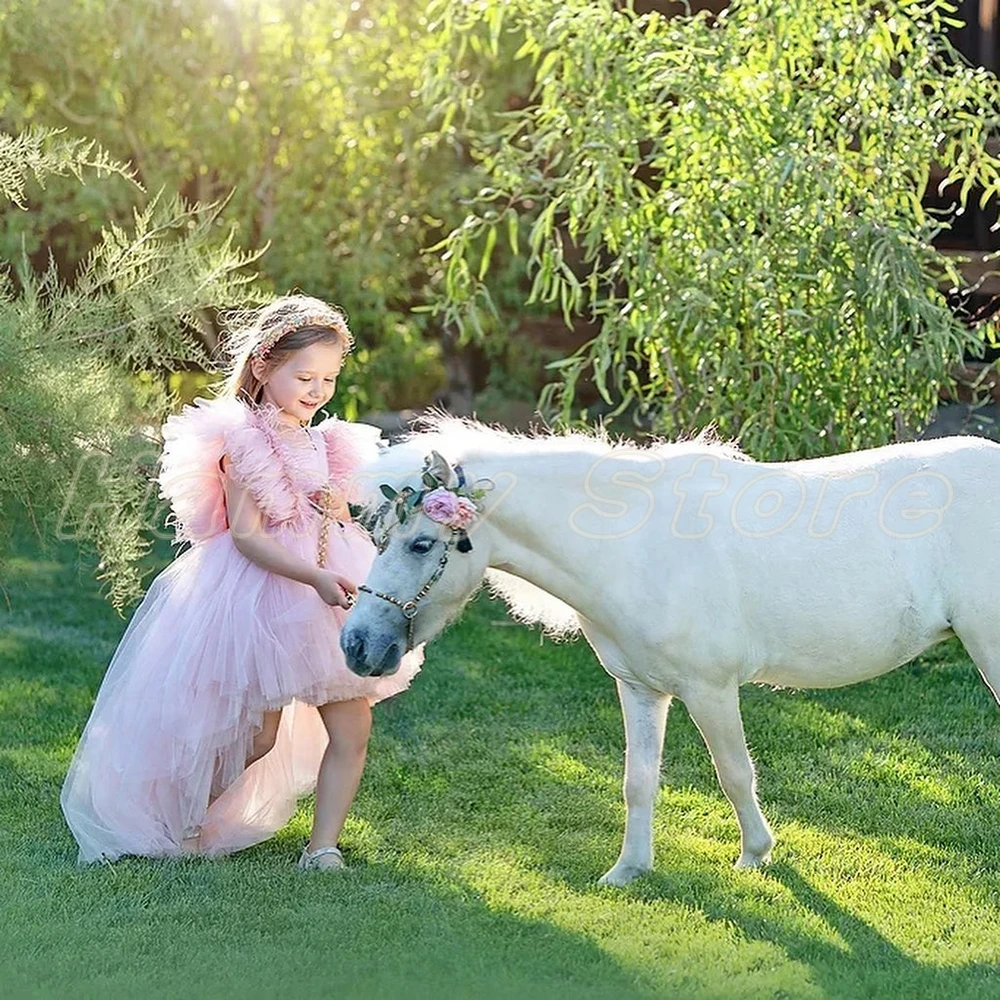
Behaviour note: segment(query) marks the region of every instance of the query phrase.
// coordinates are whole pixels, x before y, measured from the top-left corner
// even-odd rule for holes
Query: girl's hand
[[[354,583],[330,570],[319,570],[313,585],[320,597],[329,605],[350,609],[353,605],[356,598],[357,588]]]

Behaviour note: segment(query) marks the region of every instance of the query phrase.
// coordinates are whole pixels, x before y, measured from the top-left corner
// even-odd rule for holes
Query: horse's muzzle
[[[340,643],[348,668],[359,676],[388,676],[393,674],[399,669],[403,648],[402,642],[391,637],[380,638],[372,641],[365,632],[357,628],[352,629],[348,621],[341,634]]]

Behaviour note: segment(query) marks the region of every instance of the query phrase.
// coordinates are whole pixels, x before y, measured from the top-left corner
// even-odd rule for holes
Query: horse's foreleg
[[[653,867],[652,823],[654,804],[659,785],[660,762],[670,696],[642,687],[630,685],[618,680],[617,685],[624,718],[626,741],[624,795],[627,813],[624,839],[620,855],[614,866],[599,880],[601,884],[622,886]]]
[[[769,860],[774,841],[773,835],[760,809],[756,794],[754,769],[746,746],[740,710],[737,684],[724,687],[700,687],[692,692],[685,692],[683,699],[686,707],[701,733],[712,757],[721,787],[736,811],[741,831],[741,853],[736,867],[756,867]]]

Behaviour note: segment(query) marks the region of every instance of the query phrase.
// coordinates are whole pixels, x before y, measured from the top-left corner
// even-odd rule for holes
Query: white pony
[[[369,491],[381,484],[424,491],[435,482],[463,494],[478,483],[489,487],[466,539],[416,506],[386,503],[373,529],[381,551],[340,637],[350,667],[361,675],[393,672],[406,645],[428,641],[455,617],[486,576],[521,621],[541,621],[554,633],[581,630],[618,686],[627,743],[624,785],[627,821],[620,857],[600,881],[620,886],[653,867],[652,820],[667,712],[673,696],[683,701],[705,740],[742,832],[738,867],[767,862],[775,840],[758,804],[753,767],[745,743],[737,689],[745,682],[805,688],[839,687],[887,673],[948,636],[958,635],[996,697],[1000,698],[1000,519],[995,499],[1000,485],[1000,445],[968,437],[902,444],[815,460],[767,464],[751,461],[734,448],[702,440],[642,447],[581,435],[526,437],[451,418],[439,418],[431,429],[390,448],[364,473]]]

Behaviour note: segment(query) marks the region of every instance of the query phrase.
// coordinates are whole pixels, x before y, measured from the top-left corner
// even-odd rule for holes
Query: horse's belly
[[[812,641],[799,648],[793,643],[769,657],[766,662],[747,679],[755,683],[784,687],[813,688],[833,688],[861,682],[884,674],[910,661],[931,646],[953,635],[947,623],[939,622],[929,627],[891,636],[858,636],[844,637],[835,642],[825,643]]]

